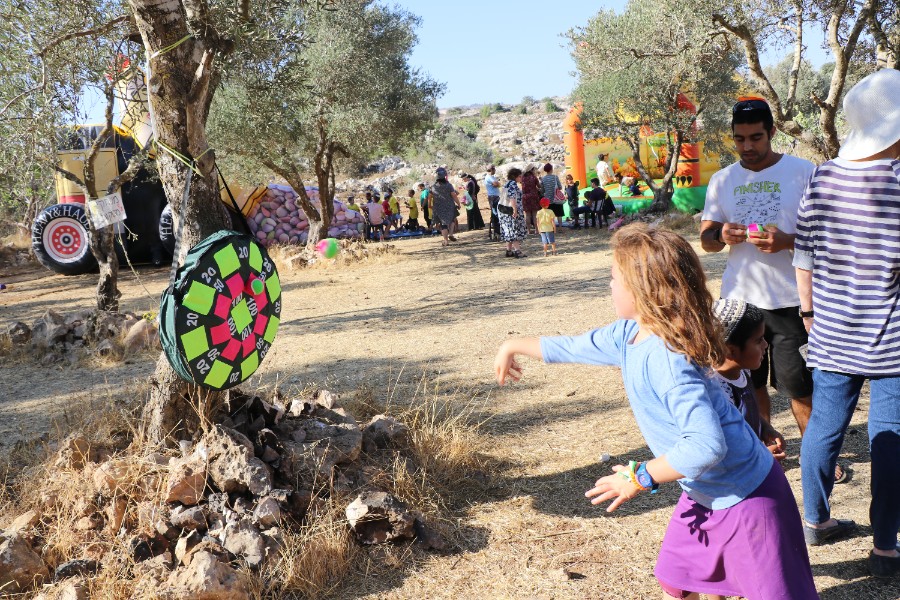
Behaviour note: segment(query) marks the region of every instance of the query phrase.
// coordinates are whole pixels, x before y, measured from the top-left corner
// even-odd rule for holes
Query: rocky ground
[[[405,542],[371,545],[325,595],[337,598],[510,598],[642,598],[659,596],[651,569],[678,490],[670,485],[655,496],[641,496],[610,515],[586,502],[582,493],[612,464],[650,456],[631,415],[619,375],[614,369],[543,365],[529,360],[522,383],[498,389],[492,378],[494,349],[509,335],[576,333],[614,319],[609,296],[609,233],[589,230],[561,234],[558,257],[543,258],[534,239],[526,241],[527,259],[508,259],[482,232],[462,233],[458,243],[444,250],[436,238],[396,242],[396,250],[349,263],[281,264],[285,304],[278,338],[251,387],[262,394],[284,393],[285,426],[260,405],[244,418],[234,414],[226,426],[239,434],[216,430],[174,456],[145,462],[142,473],[156,473],[163,493],[177,470],[190,483],[192,457],[200,448],[243,456],[245,465],[268,464],[276,475],[272,482],[245,480],[247,505],[210,496],[176,501],[161,528],[178,521],[172,550],[159,580],[178,589],[211,572],[226,590],[232,574],[221,566],[237,554],[245,564],[268,549],[270,515],[259,504],[290,510],[290,499],[275,495],[280,477],[298,464],[266,453],[266,445],[306,444],[310,419],[336,427],[342,418],[313,414],[316,397],[302,390],[326,388],[340,397],[361,397],[383,409],[400,408],[425,398],[437,405],[448,402],[464,409],[468,422],[479,425],[477,439],[465,444],[484,453],[493,465],[488,473],[472,472],[468,484],[454,483],[459,495],[436,528],[448,534],[446,548],[421,552]],[[139,352],[114,362],[95,358],[46,364],[6,354],[0,368],[0,450],[8,451],[20,440],[33,440],[75,421],[73,413],[109,403],[145,383],[155,361],[154,352]],[[866,572],[869,470],[865,426],[868,399],[864,396],[854,417],[842,458],[854,467],[851,481],[834,489],[834,514],[863,524],[857,537],[810,550],[821,598],[890,600],[900,597],[900,583],[873,580]],[[0,271],[7,288],[0,296],[4,321],[22,321],[30,326],[51,308],[66,316],[91,305],[94,276],[62,277],[22,265]],[[138,315],[153,310],[168,277],[165,271],[122,273],[123,309]],[[774,423],[788,440],[787,476],[799,499],[799,437],[785,398],[774,396]],[[114,493],[98,493],[101,503],[82,507],[85,531],[101,532],[114,517]],[[34,516],[15,514],[0,520],[5,550],[39,543],[9,532],[33,526]],[[180,540],[186,537],[184,523],[199,521],[192,499],[218,542],[185,539],[180,550],[192,556],[187,565],[178,557]],[[81,480],[87,486],[107,485],[107,478],[95,476],[114,456],[95,456]],[[702,256],[716,292],[723,264],[722,255]],[[368,497],[374,510],[386,515],[392,501]],[[394,518],[399,530],[416,524],[414,516]],[[371,509],[357,505],[341,518],[364,515]],[[83,578],[91,564],[66,567]],[[292,401],[301,397],[311,403],[298,405],[291,416]],[[370,416],[356,420],[362,432]]]

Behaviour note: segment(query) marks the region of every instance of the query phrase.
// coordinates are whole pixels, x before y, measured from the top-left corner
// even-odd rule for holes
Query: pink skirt
[[[811,600],[819,598],[815,588],[797,504],[780,465],[773,461],[773,467],[766,478],[752,494],[737,504],[726,509],[711,510],[695,502],[683,493],[676,506],[665,535],[654,574],[666,593],[677,598],[691,592],[729,596],[742,596],[750,600]]]

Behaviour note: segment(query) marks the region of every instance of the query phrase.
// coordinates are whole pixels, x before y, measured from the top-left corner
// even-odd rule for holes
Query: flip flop
[[[835,472],[834,483],[837,484],[846,483],[849,479],[849,469],[845,468],[839,463],[837,463],[835,468]]]

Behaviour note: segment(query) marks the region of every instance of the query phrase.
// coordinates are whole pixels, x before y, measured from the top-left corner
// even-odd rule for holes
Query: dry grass
[[[399,259],[400,254],[395,245],[388,243],[365,242],[358,240],[340,239],[339,244],[339,252],[334,258],[328,259],[322,257],[313,249],[291,245],[276,244],[268,248],[268,253],[273,260],[278,270],[283,273],[306,269],[328,270],[356,265],[388,265],[395,264]]]
[[[360,547],[352,541],[343,512],[344,503],[333,498],[309,522],[295,529],[286,529],[282,549],[277,559],[264,567],[258,574],[244,570],[253,599],[274,598],[283,598],[295,595],[305,598],[319,598],[335,591],[352,568],[362,557],[363,553]]]
[[[19,446],[10,458],[5,483],[0,490],[0,523],[6,523],[29,509],[39,511],[38,533],[42,541],[42,554],[51,570],[65,561],[82,558],[101,560],[101,569],[86,583],[91,598],[123,598],[131,596],[139,583],[127,543],[129,535],[117,535],[119,528],[109,522],[117,504],[121,508],[124,531],[134,532],[152,529],[146,508],[164,505],[164,487],[167,474],[166,457],[140,441],[140,409],[147,392],[145,385],[85,401],[88,410],[67,411],[55,426],[51,438]],[[360,466],[366,474],[366,487],[388,491],[424,517],[433,528],[452,538],[452,501],[473,493],[470,474],[485,467],[476,428],[472,423],[473,404],[460,392],[445,394],[422,377],[411,400],[392,394],[388,406],[377,406],[372,391],[362,387],[348,403],[366,417],[381,411],[394,414],[411,428],[407,444],[362,458]],[[353,498],[328,486],[304,523],[283,526],[283,546],[278,556],[256,572],[242,566],[241,573],[253,598],[301,598],[338,597],[348,578],[366,572],[406,570],[415,562],[409,546],[366,552],[352,539],[343,510]],[[100,501],[95,491],[94,477],[100,465],[89,461],[82,469],[57,463],[55,448],[69,432],[78,432],[115,470],[116,489],[112,500]],[[105,523],[101,528],[88,527],[92,521]],[[311,386],[298,393],[312,394]]]

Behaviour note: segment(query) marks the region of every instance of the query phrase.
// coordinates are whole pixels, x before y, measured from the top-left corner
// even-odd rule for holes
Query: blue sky
[[[419,42],[412,55],[411,63],[447,85],[445,95],[438,100],[440,108],[492,102],[517,103],[526,95],[538,98],[568,95],[575,86],[574,65],[562,34],[570,29],[584,24],[602,8],[623,11],[628,0],[605,0],[601,2],[574,0],[500,2],[489,0],[456,0],[453,4],[426,0],[402,0],[392,2],[423,18],[418,32]],[[825,51],[821,49],[822,31],[808,30],[805,35],[808,46],[807,58],[817,67],[829,59]],[[102,108],[95,94],[91,94],[84,102],[94,123],[102,121]],[[787,50],[783,50],[764,57],[764,64],[775,64]]]
[[[414,51],[411,63],[447,85],[446,94],[437,102],[441,108],[490,102],[517,103],[526,95],[538,98],[568,95],[575,86],[574,65],[562,34],[570,29],[584,24],[603,8],[622,12],[627,0],[607,0],[600,2],[569,0],[499,2],[490,0],[457,0],[451,4],[424,0],[400,0],[397,4],[422,18],[418,45]],[[829,59],[821,46],[821,32],[807,30],[808,58],[817,68]],[[775,64],[787,50],[764,57],[764,64]]]

